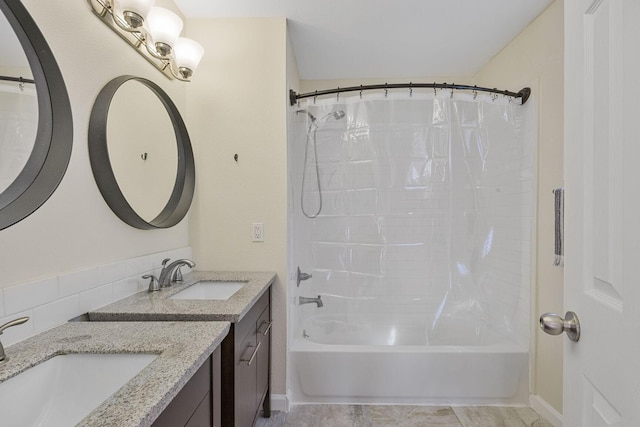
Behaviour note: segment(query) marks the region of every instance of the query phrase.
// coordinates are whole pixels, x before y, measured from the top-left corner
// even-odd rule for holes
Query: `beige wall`
[[[552,189],[563,185],[563,1],[556,0],[543,14],[487,64],[476,77],[477,85],[508,87],[518,90],[529,85],[538,107],[538,189],[537,212],[537,261],[535,306],[532,315],[533,325],[537,324],[536,318],[543,312],[563,312],[563,268],[552,267],[554,242],[554,218]],[[562,366],[563,340],[543,333],[536,327],[533,378],[533,394],[537,394],[562,414]]]
[[[187,90],[187,124],[191,135],[197,170],[196,193],[191,212],[191,241],[194,257],[199,269],[230,270],[275,271],[279,275],[273,289],[272,393],[285,395],[286,362],[286,222],[287,200],[286,101],[286,22],[284,18],[267,19],[196,19],[188,21],[188,36],[200,41],[206,49],[206,54]],[[264,222],[264,243],[251,242],[251,225],[256,222]],[[238,162],[234,161],[234,154],[238,154]]]
[[[188,245],[188,219],[183,220],[178,226],[167,230],[143,231],[134,229],[120,221],[111,211],[103,200],[94,181],[89,162],[87,137],[89,115],[96,96],[101,88],[111,79],[122,74],[132,74],[148,78],[163,87],[184,114],[186,84],[168,80],[129,47],[93,15],[87,2],[45,2],[37,0],[22,0],[48,42],[64,77],[72,107],[74,131],[73,151],[68,169],[58,189],[44,205],[28,218],[0,232],[0,287],[119,260]]]

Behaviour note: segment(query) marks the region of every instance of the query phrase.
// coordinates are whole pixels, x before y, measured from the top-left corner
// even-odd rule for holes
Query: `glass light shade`
[[[176,65],[180,68],[186,68],[194,72],[198,65],[204,53],[204,48],[194,40],[181,37],[177,39],[174,50],[174,53],[176,61]]]
[[[121,12],[128,11],[133,12],[139,15],[144,19],[148,14],[155,2],[155,0],[117,0],[117,7]]]
[[[167,9],[156,7],[152,7],[149,12],[146,21],[152,38],[155,43],[162,43],[172,47],[175,46],[176,41],[183,27],[183,23],[180,17],[171,11]]]

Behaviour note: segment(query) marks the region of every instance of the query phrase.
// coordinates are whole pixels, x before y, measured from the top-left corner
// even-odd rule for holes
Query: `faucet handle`
[[[194,268],[196,264],[192,261],[188,259],[182,259],[184,260],[179,260],[183,262],[179,264],[178,264],[172,274],[171,278],[170,283],[174,283],[183,282],[183,275],[181,271],[181,267],[187,266],[191,268]]]
[[[181,270],[182,265],[179,265],[176,269],[172,278],[171,282],[174,283],[182,282],[183,280],[183,276]]]
[[[22,324],[28,321],[30,317],[22,317],[10,321],[1,326],[0,327],[0,336],[4,330],[10,327]],[[3,346],[0,341],[0,366],[8,361],[8,357],[7,357]]]
[[[142,279],[150,279],[148,290],[148,292],[160,291],[160,285],[158,280],[154,275],[148,274],[149,275],[144,275],[143,274]]]
[[[164,268],[166,265],[170,260],[170,258],[166,258],[162,260],[162,263],[161,263]]]
[[[24,323],[28,321],[30,317],[22,317],[10,321],[1,326],[0,327],[0,335],[6,329],[10,327],[19,325]]]

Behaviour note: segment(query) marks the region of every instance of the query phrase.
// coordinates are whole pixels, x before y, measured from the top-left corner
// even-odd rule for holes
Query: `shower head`
[[[332,116],[335,120],[339,120],[345,117],[345,112],[342,110],[331,112],[327,114],[320,119],[319,120],[306,109],[301,109],[296,111],[296,114],[301,114],[299,113],[307,114],[311,120],[312,124],[318,126]]]
[[[333,116],[335,120],[339,120],[345,117],[345,113],[343,110],[339,110],[330,114],[333,115]]]
[[[308,115],[312,122],[313,123],[315,124],[317,121],[315,117],[309,111],[304,109],[301,109],[296,111],[296,114],[305,113]]]
[[[342,110],[332,112],[328,113],[320,119],[318,121],[319,125],[323,123],[330,118],[332,118],[336,120],[339,120],[345,117],[345,112]]]

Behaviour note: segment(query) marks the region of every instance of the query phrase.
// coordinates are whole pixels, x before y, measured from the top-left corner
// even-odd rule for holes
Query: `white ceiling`
[[[286,17],[301,79],[397,78],[427,76],[473,76],[511,40],[551,4],[552,0],[295,0],[174,0],[186,17]]]

